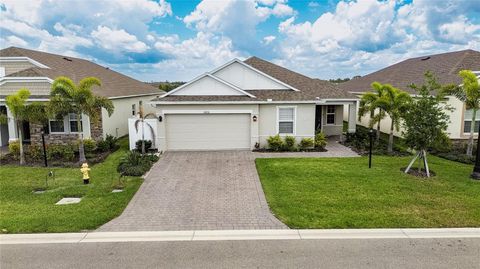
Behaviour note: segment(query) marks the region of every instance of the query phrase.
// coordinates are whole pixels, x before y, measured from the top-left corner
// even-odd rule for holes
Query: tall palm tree
[[[114,110],[114,104],[108,99],[104,97],[94,95],[92,91],[92,86],[102,86],[99,78],[91,77],[84,78],[76,85],[70,78],[61,76],[55,79],[52,84],[50,103],[50,109],[58,117],[62,117],[71,113],[76,113],[77,127],[79,139],[79,162],[81,163],[86,161],[83,141],[83,132],[81,122],[81,115],[83,114],[88,116],[92,122],[98,121],[100,115],[100,111],[103,107],[107,112],[110,117]]]
[[[30,104],[27,104],[27,101],[30,95],[30,90],[23,88],[18,91],[14,94],[7,96],[5,100],[7,106],[12,113],[15,122],[15,126],[18,136],[19,141],[20,159],[20,163],[21,165],[25,164],[25,159],[23,147],[23,132],[22,123],[26,121],[38,123],[44,123],[48,117],[47,117],[45,109],[45,105],[38,102],[34,102]],[[3,115],[1,121],[4,122],[7,120]]]
[[[394,129],[395,130],[399,131],[401,117],[408,107],[411,101],[411,97],[408,93],[395,88],[389,84],[384,84],[383,86],[384,92],[383,96],[377,101],[379,107],[389,116],[391,120],[390,133],[389,135],[388,150],[391,153],[393,150]]]
[[[146,124],[150,131],[153,139],[152,144],[155,140],[155,133],[152,125],[151,125],[147,122],[145,122],[145,119],[150,118],[156,118],[156,115],[153,113],[149,113],[145,114],[143,107],[143,102],[139,100],[139,114],[138,112],[139,119],[136,120],[134,124],[135,126],[136,131],[138,134],[138,125],[141,124],[142,128],[142,138],[141,143],[142,147],[141,148],[142,154],[145,154],[146,150],[145,149],[145,124]]]
[[[373,128],[374,124],[377,123],[376,138],[377,142],[380,137],[380,126],[381,120],[385,118],[385,113],[378,105],[378,101],[384,94],[384,86],[376,81],[371,84],[372,91],[367,92],[362,95],[360,102],[358,119],[361,121],[361,119],[365,114],[370,113],[369,128]],[[378,112],[376,115],[376,110]]]
[[[479,127],[475,126],[476,122],[476,114],[480,107],[480,90],[479,79],[472,71],[468,70],[463,70],[459,72],[459,76],[463,78],[463,84],[458,87],[451,87],[443,89],[443,93],[447,95],[452,95],[456,97],[461,101],[465,103],[467,109],[471,109],[472,111],[470,133],[466,154],[472,156],[473,151],[474,137],[474,131]]]

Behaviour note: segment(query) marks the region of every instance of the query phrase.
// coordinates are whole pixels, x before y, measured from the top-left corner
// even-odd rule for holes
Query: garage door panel
[[[250,149],[250,114],[172,114],[166,116],[166,137],[168,150],[207,150],[230,149]]]

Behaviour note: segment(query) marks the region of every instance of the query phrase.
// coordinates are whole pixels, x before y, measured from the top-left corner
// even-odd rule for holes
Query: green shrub
[[[50,160],[62,160],[71,161],[74,159],[75,155],[74,151],[71,145],[50,145],[47,149],[47,158]]]
[[[287,136],[284,138],[283,149],[283,150],[288,151],[294,151],[296,146],[296,141],[295,137],[291,136]]]
[[[309,149],[314,147],[314,139],[309,137],[305,137],[307,138],[302,138],[299,144],[299,148],[302,150],[304,150]]]
[[[84,145],[84,149],[86,153],[90,153],[95,151],[97,148],[97,144],[95,140],[91,139],[84,139],[83,141]]]
[[[145,150],[146,152],[150,150],[149,149],[152,147],[152,141],[148,140],[144,140],[145,146]],[[142,150],[142,140],[138,140],[135,145],[136,145],[136,150],[141,152]]]
[[[110,146],[108,142],[109,141],[102,140],[97,143],[97,147],[98,151],[102,152],[106,152],[110,150]]]
[[[274,151],[278,151],[282,150],[284,142],[283,141],[281,137],[277,134],[278,135],[268,137],[267,140],[268,148]]]
[[[26,153],[25,151],[26,156],[29,160],[36,161],[42,160],[43,158],[43,148],[41,145],[37,144],[30,144],[26,149]]]
[[[325,149],[325,148],[327,144],[326,138],[324,133],[322,132],[318,132],[315,136],[315,140],[314,142],[315,148],[320,149]]]
[[[19,141],[11,141],[13,142],[9,142],[8,149],[9,149],[9,153],[13,156],[14,159],[18,159],[20,156],[20,146]]]
[[[150,169],[154,162],[158,161],[158,157],[154,155],[147,155],[141,156],[143,155],[136,151],[132,151],[127,153],[120,161],[119,166],[118,164],[117,170],[121,175],[128,176],[140,176],[146,173]]]

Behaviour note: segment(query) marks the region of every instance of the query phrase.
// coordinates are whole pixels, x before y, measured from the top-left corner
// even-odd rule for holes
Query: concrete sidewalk
[[[434,228],[430,229],[327,229],[297,230],[293,229],[289,230],[210,230],[186,231],[111,232],[64,233],[50,234],[6,234],[0,235],[0,245],[13,244],[45,244],[68,243],[129,242],[181,241],[220,241],[243,240],[298,240],[321,239],[410,239],[433,238],[480,238],[480,228],[445,228],[437,229]]]

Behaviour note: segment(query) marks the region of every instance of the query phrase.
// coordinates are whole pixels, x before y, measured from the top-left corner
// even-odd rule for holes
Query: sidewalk
[[[433,228],[431,229],[349,229],[297,230],[293,229],[289,230],[215,230],[181,231],[127,232],[99,232],[43,234],[4,234],[0,235],[0,245],[13,244],[46,244],[69,243],[115,242],[144,242],[167,241],[208,241],[215,240],[219,241],[238,240],[298,240],[321,239],[393,239],[450,238],[480,238],[480,228]]]

